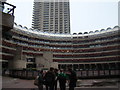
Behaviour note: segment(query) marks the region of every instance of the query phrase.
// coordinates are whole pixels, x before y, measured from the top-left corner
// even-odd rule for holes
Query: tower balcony
[[[0,18],[0,26],[2,27],[2,31],[5,30],[5,31],[8,30],[12,29],[14,24],[14,9],[17,7],[15,6],[5,2],[1,2],[0,0],[0,16],[1,14],[2,18]]]

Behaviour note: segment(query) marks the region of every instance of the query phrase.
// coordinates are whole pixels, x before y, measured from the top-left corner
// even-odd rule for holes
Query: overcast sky
[[[112,28],[116,25],[118,25],[118,1],[120,0],[70,0],[70,17],[71,29],[71,33],[77,33],[82,32],[99,30],[109,28],[107,27],[112,27]],[[21,24],[23,26],[27,26],[25,27],[31,28],[32,21],[33,5],[33,1],[35,0],[7,0],[7,2],[12,4],[16,6],[15,13],[15,21],[17,24]]]

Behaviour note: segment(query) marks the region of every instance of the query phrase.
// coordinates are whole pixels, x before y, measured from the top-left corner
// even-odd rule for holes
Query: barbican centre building
[[[87,69],[89,66],[89,69],[106,68],[118,68],[120,65],[120,55],[119,57],[120,51],[120,45],[119,47],[120,41],[120,36],[119,31],[120,33],[120,27],[118,26],[113,27],[115,28],[111,28],[103,29],[99,31],[92,32],[81,34],[83,33],[76,34],[70,35],[72,34],[54,34],[42,32],[35,30],[25,28],[27,27],[22,27],[22,26],[15,23],[14,26],[15,27],[11,30],[12,36],[13,34],[12,39],[3,39],[2,42],[3,46],[2,47],[3,52],[2,54],[3,60],[6,66],[7,64],[9,68],[30,68],[30,67],[39,69],[44,68],[54,67],[59,68],[66,69],[67,67],[71,67],[76,70]]]
[[[2,40],[2,50],[1,54],[2,58],[2,68],[16,69],[33,68],[37,69],[38,70],[44,69],[48,69],[51,67],[67,70],[69,67],[76,71],[92,71],[101,70],[101,71],[97,73],[101,73],[104,69],[104,73],[108,74],[119,75],[120,65],[120,27],[118,26],[111,28],[104,29],[93,31],[83,33],[73,34],[56,34],[44,32],[34,29],[28,29],[27,27],[23,27],[20,25],[18,25],[12,21],[10,22],[14,23],[13,28],[10,28],[9,23],[7,27],[7,23],[3,21],[2,26],[2,32],[3,36],[1,40]],[[11,18],[14,16],[9,14],[3,13],[4,15],[3,19],[5,20],[7,18]],[[108,71],[111,70],[110,72]]]

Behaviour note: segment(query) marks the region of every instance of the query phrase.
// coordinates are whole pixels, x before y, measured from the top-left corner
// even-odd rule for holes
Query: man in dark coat
[[[46,86],[46,90],[48,90],[49,87],[49,90],[54,90],[55,78],[54,68],[51,67],[49,71],[45,74],[44,78],[45,82],[44,83]]]
[[[76,86],[77,79],[76,72],[75,73],[72,69],[68,69],[69,73],[70,73],[69,76],[69,90],[74,90],[74,89]]]

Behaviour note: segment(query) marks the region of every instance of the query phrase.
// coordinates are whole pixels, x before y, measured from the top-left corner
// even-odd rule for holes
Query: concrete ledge
[[[3,22],[0,22],[0,24],[1,25],[4,27],[6,27],[13,28],[14,22],[14,16],[10,15],[11,14],[5,13],[0,11],[0,16],[1,14],[2,18],[0,18],[0,21],[1,21]]]

